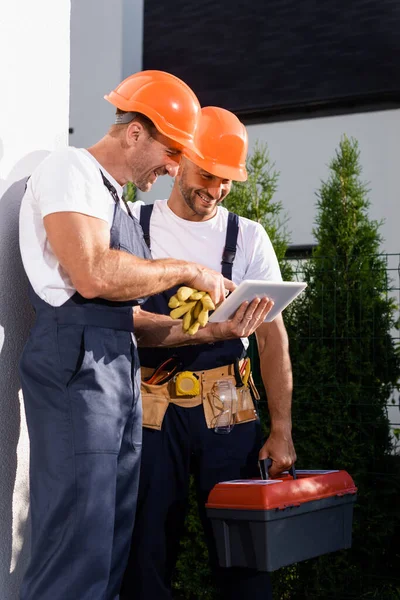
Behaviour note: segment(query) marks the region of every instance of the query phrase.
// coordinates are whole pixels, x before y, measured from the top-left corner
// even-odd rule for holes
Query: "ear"
[[[144,130],[143,126],[138,120],[133,120],[128,126],[126,130],[126,141],[129,146],[133,146],[137,143],[141,136],[143,136]]]

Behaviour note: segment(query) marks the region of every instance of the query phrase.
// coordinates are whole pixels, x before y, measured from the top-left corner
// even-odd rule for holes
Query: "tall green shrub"
[[[278,187],[279,172],[275,170],[275,165],[271,160],[267,145],[257,142],[254,149],[247,162],[248,178],[246,182],[234,182],[230,193],[224,202],[224,206],[229,210],[241,216],[259,223],[264,227],[270,238],[281,266],[283,279],[290,279],[290,264],[283,260],[289,243],[289,237],[283,212],[282,203],[273,199]]]
[[[399,583],[399,546],[394,537],[399,531],[399,457],[393,456],[387,407],[394,389],[398,389],[400,374],[399,352],[391,335],[395,327],[395,303],[390,294],[385,259],[380,254],[380,223],[369,218],[368,189],[361,180],[360,154],[356,140],[343,137],[332,161],[328,180],[322,183],[318,193],[316,227],[314,232],[318,245],[311,260],[304,266],[304,279],[309,285],[288,324],[295,383],[293,410],[294,436],[299,466],[307,468],[345,468],[354,478],[359,490],[353,530],[354,537],[352,549],[296,565],[290,569],[293,585],[289,596],[290,600],[340,598],[374,598],[385,600],[400,598]]]

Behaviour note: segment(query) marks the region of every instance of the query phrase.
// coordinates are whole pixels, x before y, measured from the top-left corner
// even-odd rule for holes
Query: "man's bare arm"
[[[194,336],[190,335],[182,330],[182,321],[172,319],[168,316],[152,313],[136,308],[134,313],[135,332],[139,347],[172,347],[196,344],[210,343],[223,340],[249,336],[260,326],[273,306],[273,302],[266,298],[253,300],[249,305],[246,301],[240,306],[232,319],[222,323],[209,323],[205,328],[201,328]]]
[[[215,272],[195,263],[189,263],[172,259],[152,260],[141,259],[126,252],[109,248],[110,238],[109,225],[105,221],[79,213],[69,212],[60,212],[47,215],[44,220],[47,237],[53,251],[79,293],[86,298],[101,297],[110,300],[125,301],[157,293],[181,283],[209,292],[216,304],[224,298],[224,288],[231,290],[236,286]]]
[[[293,383],[288,338],[281,314],[280,315],[272,322],[263,324],[257,329],[256,334],[260,359],[261,374],[267,395],[271,426],[270,436],[264,445],[260,453],[260,458],[270,457],[274,461],[270,470],[272,477],[291,466],[296,459],[291,432],[292,427],[291,414],[291,408]]]

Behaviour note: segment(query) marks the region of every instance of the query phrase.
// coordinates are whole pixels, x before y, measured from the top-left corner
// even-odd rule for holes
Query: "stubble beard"
[[[179,189],[183,199],[190,210],[195,214],[201,217],[206,216],[211,217],[216,213],[217,208],[217,204],[214,204],[211,211],[205,207],[198,207],[196,203],[197,199],[200,203],[200,199],[197,192],[201,190],[195,190],[186,186],[185,182],[181,179],[179,182]]]

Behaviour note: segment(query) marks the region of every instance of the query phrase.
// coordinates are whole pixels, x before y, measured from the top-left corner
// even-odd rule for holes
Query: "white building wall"
[[[400,252],[396,223],[400,215],[400,204],[397,193],[397,164],[400,153],[400,110],[389,110],[248,126],[251,151],[256,141],[267,142],[271,156],[281,174],[276,199],[281,200],[289,218],[288,226],[293,244],[305,244],[313,242],[312,231],[315,213],[315,191],[328,173],[327,166],[334,155],[342,134],[355,137],[359,141],[365,181],[370,182],[371,218],[386,219],[382,231],[385,240],[382,250],[393,253]],[[103,96],[129,74],[139,71],[142,67],[143,20],[144,0],[72,0],[71,29],[71,102],[70,125],[75,131],[70,136],[70,144],[77,146],[88,146],[102,137],[113,119],[113,107],[103,100]],[[159,178],[150,193],[140,194],[147,203],[168,196],[172,187],[172,179],[167,176]]]
[[[16,600],[21,579],[27,563],[29,552],[28,499],[28,468],[29,458],[28,441],[17,369],[19,357],[33,316],[27,298],[27,283],[21,263],[18,246],[18,213],[26,178],[49,151],[66,144],[68,139],[69,73],[69,38],[70,0],[15,0],[2,4],[0,22],[0,54],[1,58],[0,105],[0,415],[0,600]]]
[[[398,164],[400,153],[400,109],[347,115],[248,126],[251,148],[257,140],[268,143],[271,156],[281,174],[276,199],[281,200],[290,220],[288,225],[292,235],[292,244],[307,244],[313,241],[312,230],[314,223],[316,198],[315,190],[319,188],[321,179],[326,180],[328,176],[328,165],[333,157],[343,134],[358,139],[361,154],[360,161],[363,168],[362,178],[369,183],[371,204],[370,215],[373,219],[386,219],[382,229],[382,234],[385,240],[381,250],[391,253],[400,252],[400,244],[398,230],[400,211],[398,173]]]
[[[400,110],[383,111],[281,122],[247,126],[251,152],[257,140],[268,145],[271,158],[280,174],[278,190],[274,199],[281,201],[289,219],[287,226],[291,233],[291,244],[308,244],[314,241],[312,230],[314,225],[316,197],[315,192],[320,185],[320,180],[328,178],[328,165],[332,158],[343,134],[354,137],[359,141],[363,171],[362,178],[369,183],[371,205],[370,216],[375,219],[386,219],[381,231],[385,240],[382,246],[382,251],[390,253],[400,253],[399,221],[400,223],[399,179],[398,175],[400,151]],[[168,196],[171,188],[171,179],[163,176],[156,182],[151,192],[142,195],[142,199],[148,202]]]
[[[113,122],[115,110],[113,106],[103,99],[104,95],[116,87],[125,77],[142,69],[143,7],[144,0],[71,0],[71,37],[70,126],[73,130],[69,139],[70,144],[77,147],[87,147],[98,141],[102,137]]]

